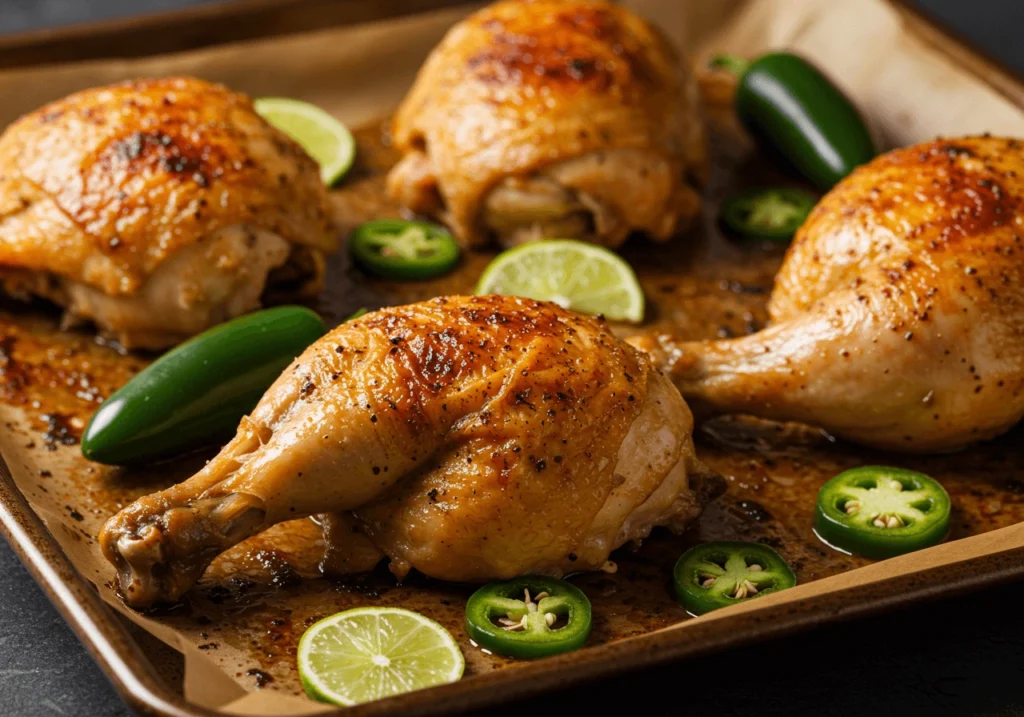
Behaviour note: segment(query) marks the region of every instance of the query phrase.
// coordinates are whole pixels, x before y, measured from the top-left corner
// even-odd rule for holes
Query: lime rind
[[[456,681],[461,678],[465,666],[464,657],[450,633],[439,624],[417,613],[399,608],[357,608],[333,615],[316,623],[305,632],[298,646],[298,668],[301,681],[308,695],[316,700],[342,706],[350,706],[415,690]]]
[[[254,108],[264,119],[299,143],[320,166],[321,177],[325,185],[332,186],[346,174],[354,162],[356,147],[355,141],[350,131],[340,122],[321,108],[303,101],[289,98],[267,97],[254,100]]]
[[[635,272],[621,257],[605,248],[575,240],[543,240],[528,243],[502,253],[486,268],[476,287],[475,294],[503,294],[554,302],[565,308],[583,313],[603,315],[610,320],[639,323],[643,320],[645,299]]]

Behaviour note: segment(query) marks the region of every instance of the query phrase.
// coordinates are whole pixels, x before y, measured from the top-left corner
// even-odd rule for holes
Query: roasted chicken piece
[[[691,185],[705,176],[706,154],[695,83],[664,37],[630,11],[601,0],[506,0],[490,6],[455,26],[427,60],[394,119],[394,142],[405,156],[388,177],[389,193],[412,211],[442,219],[466,247],[485,244],[495,234],[505,246],[541,238],[581,238],[615,248],[635,229],[663,241],[684,228],[697,216],[700,200]]]
[[[699,513],[702,501],[716,483],[694,457],[690,411],[671,383],[652,367],[648,357],[613,338],[605,323],[568,312],[550,304],[509,297],[450,297],[376,312],[341,325],[312,346],[289,367],[240,426],[236,437],[194,477],[165,491],[142,498],[109,520],[99,537],[105,555],[115,565],[125,597],[134,607],[175,600],[188,590],[220,551],[278,522],[325,512],[343,514],[342,525],[358,525],[352,569],[366,569],[365,535],[391,560],[391,570],[400,577],[413,568],[440,579],[477,582],[529,573],[557,575],[602,567],[613,548],[645,537],[657,524],[680,530]]]
[[[190,77],[129,82],[81,92],[46,106],[12,124],[0,138],[0,280],[6,292],[19,297],[42,296],[64,307],[68,320],[88,320],[127,347],[161,348],[258,306],[269,283],[293,290],[316,287],[321,277],[324,255],[337,249],[327,198],[316,164],[300,146],[257,115],[248,97]]]
[[[1024,415],[1024,143],[987,136],[929,142],[890,152],[854,172],[824,197],[797,234],[778,275],[770,303],[771,328],[745,338],[703,342],[678,342],[667,336],[642,338],[638,344],[653,352],[697,413],[742,413],[821,426],[833,434],[866,445],[906,452],[948,451],[1005,432]]]

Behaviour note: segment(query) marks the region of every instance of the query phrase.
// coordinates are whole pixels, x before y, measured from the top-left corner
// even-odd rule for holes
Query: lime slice
[[[328,187],[339,181],[350,168],[355,157],[355,141],[348,129],[331,115],[314,105],[298,100],[287,98],[259,98],[254,101],[254,108],[265,120],[297,141],[320,166],[322,180]]]
[[[464,672],[464,657],[450,633],[439,624],[415,612],[397,608],[371,608],[347,610],[317,622],[305,632],[299,643],[297,656],[299,675],[307,694],[317,700],[342,706],[349,706],[432,686],[457,681]]]
[[[640,323],[644,314],[644,295],[635,274],[629,265],[615,253],[595,245],[573,240],[542,240],[528,243],[500,254],[486,268],[475,290],[476,294],[506,294],[554,302],[565,308],[587,314],[602,314],[610,320]]]

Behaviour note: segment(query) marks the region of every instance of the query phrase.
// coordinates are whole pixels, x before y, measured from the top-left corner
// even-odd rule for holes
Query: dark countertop
[[[623,696],[645,713],[759,717],[819,715],[886,717],[916,715],[970,717],[1007,717],[1024,715],[1024,620],[1019,619],[1024,601],[1024,584],[1015,584],[978,594],[939,601],[884,616],[862,620],[603,682],[498,710],[499,714],[605,713],[608,705],[623,705]],[[16,717],[53,716],[126,716],[131,714],[4,542],[0,543],[0,611],[0,714]],[[1024,4],[1019,0],[918,0],[917,4],[1024,74]],[[0,33],[150,10],[167,10],[209,0],[0,0]]]

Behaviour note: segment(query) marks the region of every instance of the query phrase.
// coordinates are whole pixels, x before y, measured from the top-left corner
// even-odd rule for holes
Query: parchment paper
[[[985,132],[1024,136],[1024,117],[1014,105],[923,41],[905,33],[898,13],[880,0],[632,0],[628,3],[657,23],[696,61],[721,50],[752,56],[767,49],[786,47],[801,51],[821,66],[855,99],[887,146],[906,144],[935,136]],[[447,29],[468,11],[458,10],[351,28],[343,28],[134,61],[105,61],[0,72],[0,124],[72,91],[131,77],[188,74],[222,82],[253,95],[285,95],[312,101],[353,126],[386,115],[399,101],[424,57]],[[19,486],[83,575],[94,581],[110,605],[162,641],[185,654],[185,697],[196,704],[234,714],[312,714],[326,709],[303,699],[266,691],[252,693],[252,679],[241,679],[230,665],[244,663],[244,656],[220,649],[215,658],[200,648],[202,637],[173,630],[156,618],[147,618],[124,608],[108,585],[114,574],[91,538],[106,515],[69,516],[68,501],[74,499],[74,486],[42,493],[38,486],[41,470],[58,476],[80,460],[73,445],[42,454],[26,450],[24,434],[10,429],[0,436],[0,447]],[[733,608],[754,611],[770,603],[798,600],[830,590],[1024,545],[1024,527],[1020,525],[945,545],[907,558],[879,563]],[[0,405],[0,418],[22,425],[31,420],[21,409]],[[719,611],[703,620],[725,620],[731,611]],[[669,629],[687,630],[691,620]]]

